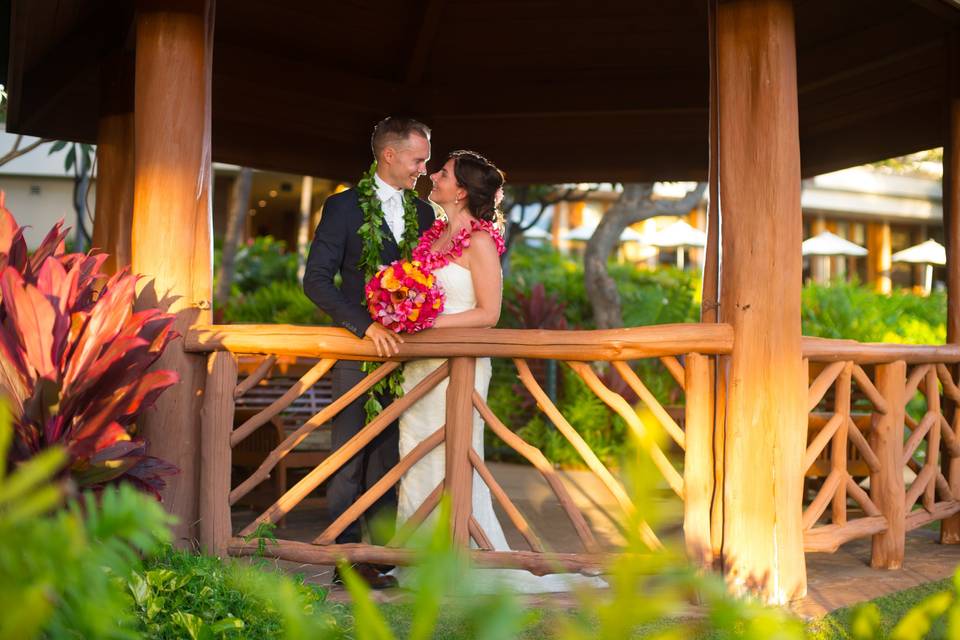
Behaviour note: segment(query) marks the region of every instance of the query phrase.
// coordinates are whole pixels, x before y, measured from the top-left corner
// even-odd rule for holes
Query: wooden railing
[[[625,514],[637,511],[626,489],[558,409],[533,375],[527,359],[560,359],[637,434],[646,436],[644,424],[633,407],[598,376],[595,363],[609,363],[667,431],[683,461],[683,472],[678,471],[674,459],[649,437],[638,438],[671,490],[684,501],[684,534],[687,548],[697,561],[705,562],[710,552],[710,514],[713,491],[713,357],[732,351],[732,329],[724,324],[682,324],[607,331],[437,330],[407,338],[398,357],[386,361],[352,389],[313,416],[271,451],[257,470],[231,490],[231,450],[329,372],[337,360],[378,360],[371,344],[339,329],[268,325],[234,325],[194,327],[185,338],[188,351],[210,353],[202,420],[201,541],[214,553],[250,554],[257,546],[242,540],[262,523],[279,521],[408,408],[443,380],[449,378],[445,424],[413,450],[310,543],[282,540],[268,547],[268,553],[288,560],[326,564],[342,559],[397,564],[410,563],[411,551],[403,547],[411,531],[434,510],[443,492],[450,496],[453,541],[465,547],[474,542],[473,558],[480,565],[525,568],[538,573],[549,571],[594,571],[608,563],[610,549],[603,549],[550,460],[506,426],[474,390],[475,358],[488,356],[512,359],[520,381],[555,428],[568,441]],[[448,359],[312,470],[234,537],[229,508],[260,483],[301,441],[408,359],[431,357]],[[549,553],[535,531],[470,444],[474,410],[480,413],[487,427],[542,474],[569,519],[583,549],[579,552]],[[444,444],[447,475],[387,546],[334,544],[334,540],[428,452]],[[268,363],[238,382],[236,356],[243,354],[289,355],[319,358],[319,362],[275,402],[234,429],[234,399],[267,376]],[[529,546],[529,551],[495,551],[472,515],[472,477],[475,470]],[[674,421],[630,365],[631,360],[659,358],[686,395],[683,426]],[[661,543],[647,525],[640,533],[647,545],[655,549]]]
[[[960,443],[957,438],[960,415],[954,408],[960,403],[960,391],[955,382],[956,363],[960,362],[960,347],[864,344],[851,341],[804,338],[804,356],[810,364],[812,382],[808,393],[809,435],[803,466],[808,476],[824,478],[814,498],[806,505],[803,518],[805,550],[832,552],[848,540],[873,535],[872,565],[896,569],[903,562],[905,532],[960,513]],[[858,509],[850,511],[850,500]]]

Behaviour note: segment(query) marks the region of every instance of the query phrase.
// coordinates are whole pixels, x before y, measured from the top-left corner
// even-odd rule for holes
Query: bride
[[[501,311],[502,279],[499,256],[503,251],[503,240],[493,224],[498,215],[497,206],[504,182],[504,174],[484,157],[469,151],[458,151],[451,154],[441,169],[429,176],[434,186],[429,199],[444,209],[447,221],[438,220],[424,235],[413,256],[431,269],[447,295],[444,310],[433,325],[437,328],[486,328],[496,325]],[[474,583],[482,591],[502,586],[514,591],[532,593],[569,590],[576,585],[606,586],[601,579],[568,574],[538,576],[523,570],[479,569]],[[404,413],[399,423],[399,452],[401,459],[444,423],[448,379],[444,380]],[[445,457],[442,443],[414,465],[402,478],[399,490],[397,525],[402,525],[417,509],[445,476]],[[472,493],[473,515],[497,552],[510,550],[494,510],[490,491],[478,474],[474,471]],[[404,391],[408,392],[442,363],[441,359],[412,360],[404,368]],[[474,388],[486,399],[491,375],[490,358],[477,358]],[[483,421],[474,410],[472,445],[480,457],[484,456]]]

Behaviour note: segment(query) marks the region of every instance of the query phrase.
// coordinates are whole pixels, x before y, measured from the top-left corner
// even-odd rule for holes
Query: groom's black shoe
[[[351,566],[354,572],[372,589],[378,590],[398,587],[398,582],[395,576],[388,575],[384,575],[373,565],[365,563],[358,563]],[[334,571],[333,584],[343,585],[343,580],[338,568]]]

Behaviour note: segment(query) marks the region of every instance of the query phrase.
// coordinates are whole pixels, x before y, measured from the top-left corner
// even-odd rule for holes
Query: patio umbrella
[[[677,248],[677,267],[681,269],[684,267],[684,248],[691,247],[702,247],[706,245],[707,237],[704,232],[693,227],[682,219],[650,235],[646,244],[661,248]]]
[[[932,288],[933,264],[942,265],[946,264],[946,256],[944,246],[931,239],[893,254],[892,261],[925,265],[924,292],[928,295]]]
[[[586,223],[570,230],[562,236],[562,240],[575,241],[589,241],[598,226],[598,221],[591,223]],[[633,241],[640,242],[644,242],[644,236],[627,226],[620,236],[620,242],[629,242]]]
[[[866,249],[854,243],[842,238],[831,232],[825,231],[802,242],[802,256],[853,256],[857,257],[866,256],[868,252]]]

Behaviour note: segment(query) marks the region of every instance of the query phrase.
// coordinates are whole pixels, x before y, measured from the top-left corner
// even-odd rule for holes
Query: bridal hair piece
[[[498,208],[502,198],[505,175],[492,162],[476,152],[465,150],[451,152],[448,159],[454,159],[454,175],[459,186],[463,187],[467,193],[467,208],[477,219],[502,224],[502,215]]]
[[[374,157],[378,159],[383,150],[388,146],[406,142],[411,135],[420,135],[429,141],[431,137],[431,131],[428,126],[412,118],[390,116],[383,119],[375,125],[371,138],[371,147]]]

